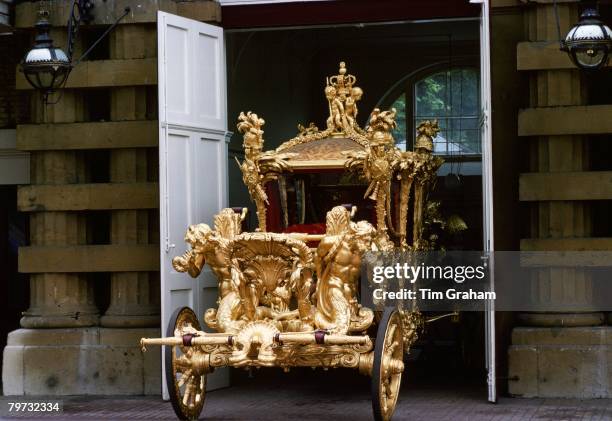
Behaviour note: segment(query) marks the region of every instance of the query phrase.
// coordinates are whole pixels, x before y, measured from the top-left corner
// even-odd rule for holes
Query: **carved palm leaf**
[[[247,278],[253,281],[258,281],[262,283],[267,291],[271,292],[276,288],[279,283],[283,282],[288,283],[293,266],[293,262],[277,256],[266,255],[266,256],[259,255],[250,260],[246,260],[242,262],[243,272]]]

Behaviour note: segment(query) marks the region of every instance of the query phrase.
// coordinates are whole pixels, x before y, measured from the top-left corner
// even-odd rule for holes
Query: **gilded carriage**
[[[395,124],[395,110],[372,112],[364,130],[357,123],[358,103],[363,93],[342,62],[338,74],[327,79],[324,91],[329,111],[325,130],[299,125],[300,134],[270,151],[263,152],[263,119],[251,112],[239,116],[238,130],[243,134],[244,160],[239,163],[244,182],[256,207],[258,227],[254,232],[241,232],[247,210],[223,209],[214,219],[214,228],[202,223],[189,227],[185,239],[191,249],[172,260],[175,270],[197,277],[205,264],[209,265],[219,282],[218,307],[206,311],[202,319],[214,333],[202,331],[197,315],[189,308],[178,309],[173,315],[165,338],[143,338],[140,346],[166,345],[166,377],[173,407],[180,419],[197,419],[204,405],[206,375],[219,367],[279,367],[287,370],[293,367],[353,368],[372,378],[372,394],[374,419],[390,420],[396,406],[404,364],[402,358],[416,338],[422,318],[418,311],[397,309],[376,312],[359,304],[359,282],[361,257],[370,250],[423,250],[432,246],[424,231],[424,215],[428,193],[442,160],[432,155],[433,139],[438,131],[437,122],[423,122],[419,127],[414,151],[402,151],[396,147],[392,135]],[[326,190],[315,176],[321,174],[338,181],[327,201],[305,194]],[[308,202],[328,207],[321,222],[315,212],[306,217]],[[353,203],[344,203],[343,188],[360,193]],[[365,220],[354,221],[357,214]]]

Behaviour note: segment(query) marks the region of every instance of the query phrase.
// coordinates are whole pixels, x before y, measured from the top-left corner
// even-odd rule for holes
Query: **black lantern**
[[[130,8],[126,7],[123,14],[88,48],[78,60],[72,61],[72,55],[75,39],[81,22],[89,22],[94,18],[91,14],[93,7],[91,0],[73,0],[68,25],[68,54],[61,49],[54,46],[49,34],[50,26],[48,18],[49,13],[42,6],[44,1],[40,1],[39,19],[36,25],[38,33],[35,39],[35,45],[26,55],[21,64],[21,69],[31,86],[42,93],[44,102],[47,103],[49,94],[63,87],[66,82],[72,68],[79,64],[100,41],[130,12]]]
[[[594,9],[586,9],[581,15],[580,20],[576,25],[572,27],[561,44],[561,49],[567,52],[574,64],[578,67],[585,70],[595,70],[600,68],[606,64],[608,60],[609,54],[612,49],[612,32],[610,28],[601,21],[599,13]]]
[[[42,11],[39,12],[39,19],[36,25],[38,33],[35,39],[35,45],[27,54],[22,63],[21,67],[28,82],[45,96],[59,88],[64,84],[71,70],[71,62],[68,56],[62,49],[54,47],[53,41],[49,35],[49,31],[50,25],[48,19],[48,12]]]

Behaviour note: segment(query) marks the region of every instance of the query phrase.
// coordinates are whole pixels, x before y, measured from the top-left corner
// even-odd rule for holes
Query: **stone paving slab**
[[[267,420],[296,420],[371,421],[371,403],[367,385],[357,381],[353,390],[347,390],[346,384],[339,391],[338,384],[280,384],[253,383],[207,393],[206,405],[200,419],[209,420]],[[501,398],[497,404],[486,403],[483,389],[457,388],[449,389],[408,387],[403,388],[394,420],[425,420],[429,421],[444,420],[463,421],[470,420],[612,420],[612,400],[606,399],[578,400],[574,399],[535,399]],[[158,397],[81,397],[64,397],[64,414],[43,418],[57,420],[175,420],[170,403],[164,402]],[[23,420],[36,418],[18,417]]]

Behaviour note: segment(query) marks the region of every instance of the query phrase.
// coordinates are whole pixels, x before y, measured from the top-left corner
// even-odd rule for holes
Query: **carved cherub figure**
[[[297,135],[302,137],[314,134],[319,132],[319,130],[317,126],[316,126],[314,122],[310,122],[310,123],[307,128],[301,124],[298,124],[297,126],[299,134]]]
[[[363,94],[362,88],[357,87],[353,87],[351,90],[351,94],[346,98],[345,111],[346,119],[346,123],[351,127],[356,126],[356,120],[358,112],[357,103],[361,98]]]
[[[325,89],[325,95],[329,102],[330,116],[327,121],[328,128],[332,128],[337,131],[342,131],[343,127],[343,117],[345,114],[345,109],[344,104],[342,100],[337,94],[337,90],[332,86],[327,86]]]

